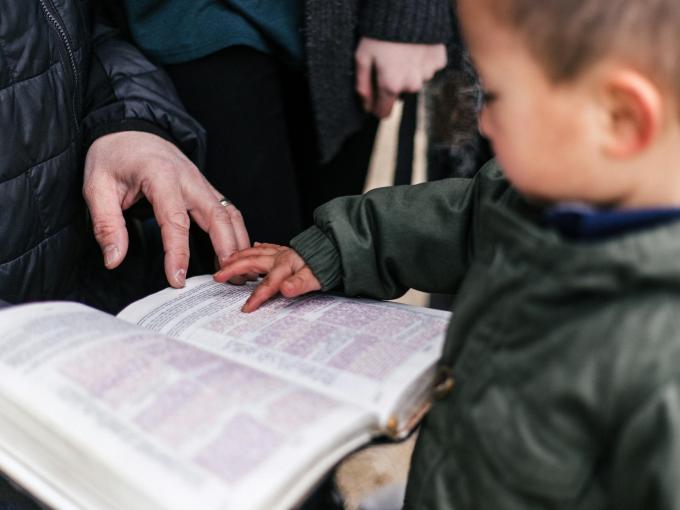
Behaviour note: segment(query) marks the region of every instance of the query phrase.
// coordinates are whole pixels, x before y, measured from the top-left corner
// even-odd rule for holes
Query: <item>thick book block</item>
[[[190,279],[185,290],[168,289],[132,304],[116,318],[74,303],[42,303],[0,310],[0,471],[55,509],[284,509],[294,507],[342,457],[378,436],[404,437],[422,416],[432,393],[432,382],[449,314],[428,309],[321,294],[310,295],[296,300],[275,299],[250,315],[239,311],[251,289],[217,284],[208,277]]]

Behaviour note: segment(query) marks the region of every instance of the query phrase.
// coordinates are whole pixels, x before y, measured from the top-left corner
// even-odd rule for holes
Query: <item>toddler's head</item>
[[[680,2],[675,0],[489,0],[457,0],[462,27],[485,90],[486,104],[481,116],[482,129],[492,142],[499,160],[511,181],[526,194],[551,201],[571,200],[625,207],[639,206],[680,205],[680,45],[676,35],[680,26]]]

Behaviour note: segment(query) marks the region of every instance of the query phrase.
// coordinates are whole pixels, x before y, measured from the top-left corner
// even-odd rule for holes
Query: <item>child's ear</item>
[[[608,76],[604,84],[604,93],[606,101],[607,125],[607,134],[604,148],[607,155],[611,157],[624,158],[634,156],[645,150],[653,143],[661,129],[663,118],[662,94],[658,87],[643,75],[633,70],[619,70]]]

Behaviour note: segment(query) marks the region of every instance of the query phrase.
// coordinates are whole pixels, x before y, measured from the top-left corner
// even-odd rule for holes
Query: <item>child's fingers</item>
[[[228,279],[229,283],[236,285],[242,285],[249,281],[253,281],[253,280],[257,279],[257,275],[254,273],[246,273],[248,274],[234,276]],[[215,256],[215,271],[219,271],[220,267],[219,260],[217,256]]]
[[[279,292],[279,285],[269,279],[269,277],[265,277],[247,300],[241,310],[246,313],[254,312],[258,308],[265,302]]]
[[[232,277],[228,280],[230,284],[239,286],[243,285],[247,282],[249,281],[247,275],[237,275]]]
[[[251,257],[258,256],[269,256],[273,259],[280,251],[277,245],[257,243],[255,247],[242,250],[234,253],[227,259],[223,261],[224,267],[217,267],[217,273],[214,277],[215,280],[221,283],[228,281],[233,284],[237,285],[241,285],[249,281],[254,281],[258,279],[260,273],[263,273],[267,271],[255,270],[248,268],[245,273],[240,273],[234,267],[234,263],[244,260],[248,260],[252,263]]]
[[[284,248],[283,246],[275,244],[269,243],[265,243],[255,242],[253,246],[253,248],[263,249],[263,248],[280,250]]]
[[[274,255],[278,252],[271,248],[267,248],[263,249],[258,246],[256,247],[250,247],[234,252],[228,257],[220,260],[216,255],[215,260],[216,271],[219,271],[223,266],[227,266],[228,264],[246,257],[262,255]]]
[[[263,303],[280,292],[282,283],[296,273],[299,263],[302,259],[294,252],[290,251],[277,259],[273,267],[251,295],[243,306],[242,311],[248,313],[254,311]]]
[[[321,289],[320,283],[309,268],[306,266],[293,275],[287,278],[282,282],[280,292],[286,297],[290,298],[299,296],[306,293],[317,291]]]
[[[225,266],[235,261],[245,258],[255,256],[261,256],[263,255],[274,256],[280,251],[276,245],[268,245],[258,244],[257,246],[251,247],[232,253],[230,257],[223,261],[223,265]]]
[[[259,274],[268,273],[274,265],[275,257],[268,255],[241,256],[236,258],[228,263],[219,271],[213,275],[213,279],[217,282],[222,283],[236,276],[244,275],[250,273]]]

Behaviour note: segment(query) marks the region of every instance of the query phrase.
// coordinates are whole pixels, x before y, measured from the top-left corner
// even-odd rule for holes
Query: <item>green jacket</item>
[[[680,508],[680,221],[598,242],[580,243],[564,240],[557,232],[541,225],[541,212],[509,187],[496,164],[487,165],[474,180],[454,179],[415,186],[379,189],[360,197],[341,198],[316,210],[316,225],[290,243],[303,256],[326,289],[341,285],[347,294],[393,299],[408,288],[457,294],[455,309],[440,365],[450,368],[456,383],[452,391],[437,400],[423,424],[412,463],[405,504],[408,509],[639,509]]]

